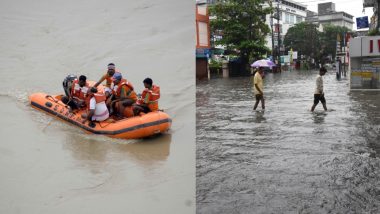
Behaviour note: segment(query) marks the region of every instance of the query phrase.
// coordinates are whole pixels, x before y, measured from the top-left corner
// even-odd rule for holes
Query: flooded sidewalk
[[[350,92],[348,77],[338,81],[333,71],[328,71],[324,78],[324,88],[328,111],[324,112],[321,103],[317,106],[315,112],[309,112],[313,102],[313,95],[317,71],[289,71],[279,74],[267,74],[264,81],[264,93],[266,104],[266,110],[253,111],[254,98],[251,77],[244,77],[224,79],[220,78],[197,83],[197,117],[197,213],[364,213],[379,213],[380,206],[380,92]]]

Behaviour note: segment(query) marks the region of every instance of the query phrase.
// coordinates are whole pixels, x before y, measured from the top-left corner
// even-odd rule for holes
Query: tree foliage
[[[272,8],[268,7],[264,7],[264,0],[226,0],[210,7],[210,11],[211,19],[210,23],[211,27],[211,31],[213,35],[221,34],[221,39],[215,42],[216,44],[225,45],[230,50],[237,50],[242,58],[246,60],[246,62],[255,58],[258,58],[269,51],[265,44],[266,43],[265,38],[270,31],[269,27],[265,22],[265,16],[271,12]]]
[[[298,51],[299,55],[303,55],[307,58],[313,58],[317,61],[324,62],[327,56],[331,55],[334,60],[336,53],[337,35],[339,34],[342,42],[344,34],[351,31],[346,27],[337,26],[333,25],[323,25],[323,32],[319,32],[316,25],[310,23],[302,22],[290,28],[285,36],[284,41],[285,48],[289,50],[291,48]],[[340,45],[343,46],[343,41]]]
[[[285,49],[288,50],[292,49],[298,51],[298,55],[303,55],[307,57],[316,58],[319,54],[320,42],[319,37],[320,39],[320,33],[317,29],[317,26],[311,23],[301,22],[288,29],[286,36],[285,34],[284,43]]]
[[[324,25],[323,28],[323,32],[320,39],[321,41],[321,47],[322,57],[325,57],[331,54],[334,60],[335,58],[336,52],[337,36],[339,33],[341,40],[341,48],[343,45],[343,38],[345,33],[351,31],[346,27],[331,25]]]
[[[369,36],[376,36],[380,35],[380,30],[379,32],[378,28],[376,28],[369,30],[368,35]]]

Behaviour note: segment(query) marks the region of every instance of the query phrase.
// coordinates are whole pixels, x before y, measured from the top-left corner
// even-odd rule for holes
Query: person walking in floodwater
[[[341,79],[342,71],[342,63],[340,58],[338,57],[336,61],[335,68],[336,66],[336,77],[339,81]]]
[[[259,67],[259,69],[255,74],[253,80],[254,88],[254,92],[256,100],[256,102],[254,106],[253,110],[256,110],[257,107],[260,101],[261,101],[263,111],[265,108],[265,104],[263,90],[263,83],[264,71],[263,67]]]
[[[325,111],[327,111],[326,102],[324,95],[323,86],[323,80],[322,76],[324,76],[325,75],[327,71],[326,68],[322,67],[321,66],[319,73],[319,74],[316,79],[316,88],[314,94],[314,103],[312,107],[311,108],[312,113],[319,102],[320,100],[322,104]]]

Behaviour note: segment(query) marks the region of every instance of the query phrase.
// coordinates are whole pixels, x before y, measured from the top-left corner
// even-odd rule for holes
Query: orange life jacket
[[[82,87],[80,87],[78,79],[75,79],[73,83],[72,90],[72,96],[77,98],[81,100],[85,100],[87,95],[87,93],[89,89],[89,85],[86,81],[86,85]]]
[[[145,88],[142,94],[141,98],[143,103],[147,104],[150,110],[153,111],[157,111],[158,109],[158,101],[160,97],[160,87],[156,85],[153,85],[151,89]],[[146,96],[149,96],[149,99],[147,100]]]
[[[113,84],[113,80],[112,77],[114,76],[109,76],[107,71],[103,76],[103,80],[106,80],[106,87],[111,88],[112,82]],[[119,73],[119,71],[117,70],[115,70],[115,73]]]
[[[124,108],[123,116],[127,118],[133,117],[134,115],[133,106],[128,106]]]
[[[124,85],[128,87],[129,89],[129,91],[127,93],[127,97],[135,101],[137,100],[137,96],[135,92],[134,93],[134,88],[132,84],[125,79],[122,79],[117,86],[116,90],[113,90],[114,94],[116,98],[120,98],[122,86]]]
[[[90,106],[90,101],[92,98],[93,96],[95,99],[96,103],[98,103],[105,102],[107,98],[106,97],[104,94],[97,93],[93,93],[95,94],[92,94],[89,96],[88,97],[86,100],[86,104],[89,110]]]
[[[110,88],[113,81],[112,78],[112,76],[109,76],[107,72],[103,77],[106,81],[106,87]]]

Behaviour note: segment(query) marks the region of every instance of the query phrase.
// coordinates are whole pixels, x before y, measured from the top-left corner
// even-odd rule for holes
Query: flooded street
[[[0,89],[0,127],[0,213],[27,213],[32,214],[55,213],[91,213],[96,214],[111,213],[115,214],[134,213],[195,213],[195,67],[194,46],[195,42],[194,3],[171,0],[159,0],[125,1],[121,0],[101,1],[55,1],[29,1],[25,0],[17,1],[5,0],[0,2],[0,41],[0,69],[3,79]],[[86,134],[80,129],[32,108],[29,104],[28,97],[31,93],[42,92],[52,94],[63,93],[62,81],[70,73],[86,75],[89,80],[98,80],[106,71],[109,62],[115,63],[116,67],[134,86],[137,94],[143,90],[143,79],[150,76],[161,89],[160,107],[174,120],[170,132],[154,138],[139,140],[121,140],[95,135]]]
[[[313,96],[317,71],[287,71],[280,74],[267,74],[264,81],[264,93],[266,104],[265,112],[261,111],[261,104],[257,111],[253,111],[254,98],[251,77],[244,77],[224,79],[220,78],[197,82],[197,123],[197,213],[203,213],[380,213],[380,92],[349,92],[348,79],[336,80],[334,71],[329,71],[324,77],[324,88],[328,111],[324,112],[321,104],[318,104],[314,113],[310,112],[313,101]]]

